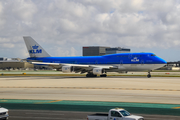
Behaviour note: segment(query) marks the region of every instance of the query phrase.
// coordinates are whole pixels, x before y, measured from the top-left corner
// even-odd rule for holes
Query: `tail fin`
[[[29,36],[25,36],[23,37],[28,51],[31,58],[32,57],[50,57],[50,55],[37,43],[34,39]]]

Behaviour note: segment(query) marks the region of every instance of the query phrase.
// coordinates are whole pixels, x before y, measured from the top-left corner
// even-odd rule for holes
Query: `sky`
[[[52,56],[82,56],[82,46],[100,46],[119,47],[130,48],[132,52],[152,52],[167,61],[180,61],[180,0],[0,0],[0,57],[17,58],[25,58],[29,57],[25,44],[23,40],[23,36],[30,36],[34,39]]]

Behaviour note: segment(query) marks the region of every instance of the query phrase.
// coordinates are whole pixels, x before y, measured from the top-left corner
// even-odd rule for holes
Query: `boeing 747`
[[[85,77],[97,77],[97,75],[100,75],[100,77],[105,77],[107,76],[107,72],[117,72],[119,73],[131,71],[148,71],[148,73],[147,77],[150,78],[151,76],[150,72],[155,69],[162,67],[167,64],[167,62],[154,54],[155,53],[122,53],[114,54],[99,56],[86,56],[66,57],[51,57],[35,40],[28,36],[27,37],[23,37],[28,50],[30,57],[26,59],[29,61],[33,64],[44,65],[48,65],[59,69],[63,72],[68,73],[72,72],[79,73],[87,73]]]

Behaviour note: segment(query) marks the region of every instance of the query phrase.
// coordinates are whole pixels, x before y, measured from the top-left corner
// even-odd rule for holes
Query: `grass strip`
[[[116,102],[106,102],[88,101],[70,101],[52,100],[0,100],[0,105],[6,108],[11,109],[20,109],[39,110],[49,110],[68,111],[75,111],[94,112],[107,112],[112,108],[116,108],[118,107],[123,108],[127,110],[132,113],[143,114],[150,114],[167,115],[171,115],[180,116],[180,109],[174,109],[179,106],[180,106],[180,105],[176,104],[160,104],[142,103],[134,103]]]

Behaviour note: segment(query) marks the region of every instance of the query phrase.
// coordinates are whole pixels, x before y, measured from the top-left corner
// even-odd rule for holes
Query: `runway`
[[[0,77],[0,99],[31,99],[54,100],[70,100],[93,101],[103,101],[126,102],[149,103],[157,103],[176,104],[180,104],[180,93],[179,95],[180,89],[180,82],[179,78],[175,77],[154,77],[150,78],[142,77],[111,77],[103,78],[99,77],[95,78],[75,77],[64,77],[59,76],[55,77]]]

